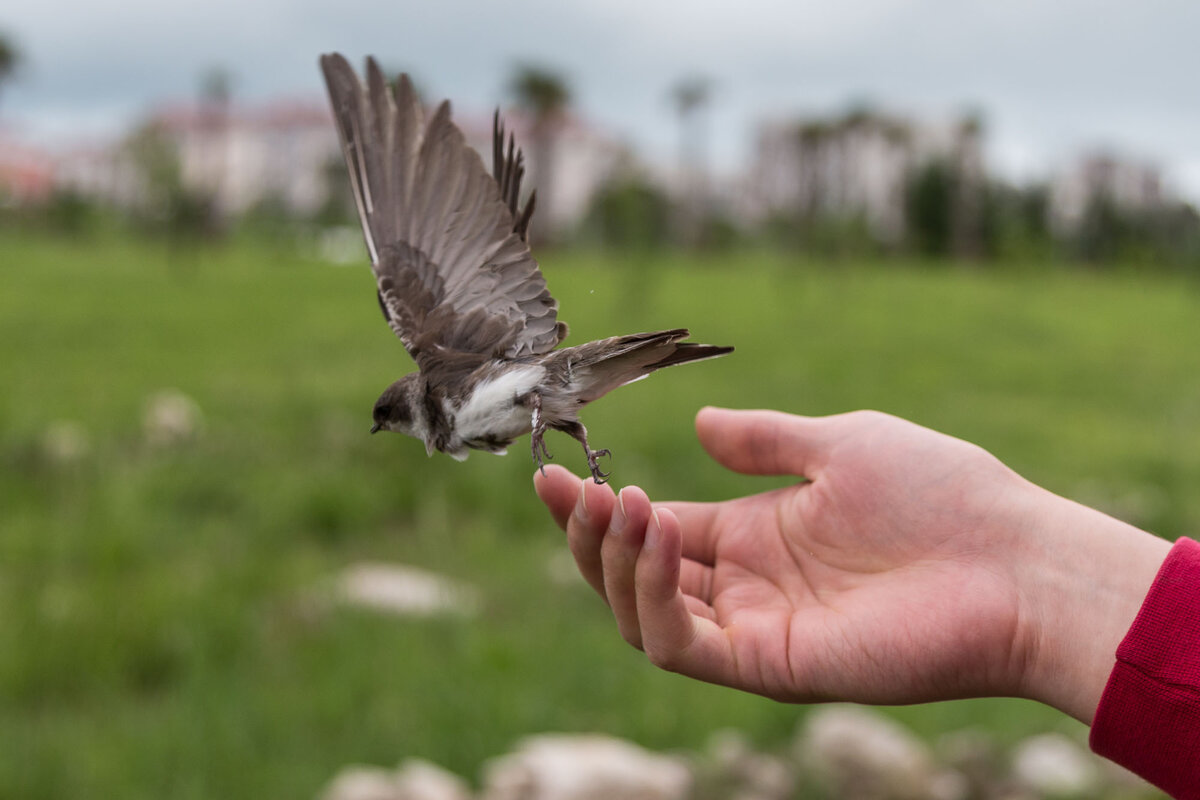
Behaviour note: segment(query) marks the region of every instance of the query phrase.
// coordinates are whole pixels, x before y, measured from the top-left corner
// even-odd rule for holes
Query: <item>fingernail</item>
[[[643,545],[643,550],[652,551],[657,548],[661,539],[661,523],[656,509],[652,514],[650,522],[647,527]]]
[[[627,516],[624,507],[624,493],[623,491],[617,495],[618,503],[612,514],[609,527],[611,532],[618,535],[625,529],[627,522]]]
[[[574,514],[578,521],[586,524],[589,520],[589,511],[586,498],[587,492],[587,482],[585,481],[581,487],[578,499],[575,507]]]

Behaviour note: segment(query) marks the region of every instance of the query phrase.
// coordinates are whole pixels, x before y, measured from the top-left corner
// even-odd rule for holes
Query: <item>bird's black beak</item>
[[[382,429],[382,423],[375,422],[370,429],[370,434],[374,434],[378,432]]]

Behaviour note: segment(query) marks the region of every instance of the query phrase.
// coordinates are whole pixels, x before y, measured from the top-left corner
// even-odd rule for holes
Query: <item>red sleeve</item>
[[[1200,800],[1200,543],[1184,538],[1177,542],[1164,562],[1130,630],[1118,648],[1115,665],[1098,706],[1090,734],[1090,746],[1097,753],[1132,770],[1179,800]]]

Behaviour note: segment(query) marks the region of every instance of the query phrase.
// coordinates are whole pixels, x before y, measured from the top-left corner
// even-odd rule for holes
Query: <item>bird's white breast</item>
[[[480,382],[460,408],[454,413],[454,425],[456,437],[466,441],[493,437],[509,439],[515,438],[531,430],[531,415],[529,409],[515,402],[516,398],[525,396],[539,384],[546,372],[543,367],[533,365],[514,368],[494,378]]]

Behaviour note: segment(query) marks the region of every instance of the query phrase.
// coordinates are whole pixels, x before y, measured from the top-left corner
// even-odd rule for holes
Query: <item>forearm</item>
[[[1016,566],[1022,598],[1022,628],[1026,637],[1027,669],[1023,694],[1057,708],[1090,725],[1115,661],[1116,648],[1129,629],[1171,545],[1160,538],[1094,510],[1039,489],[1036,504],[1040,509],[1026,534],[1020,537],[1022,551]]]

